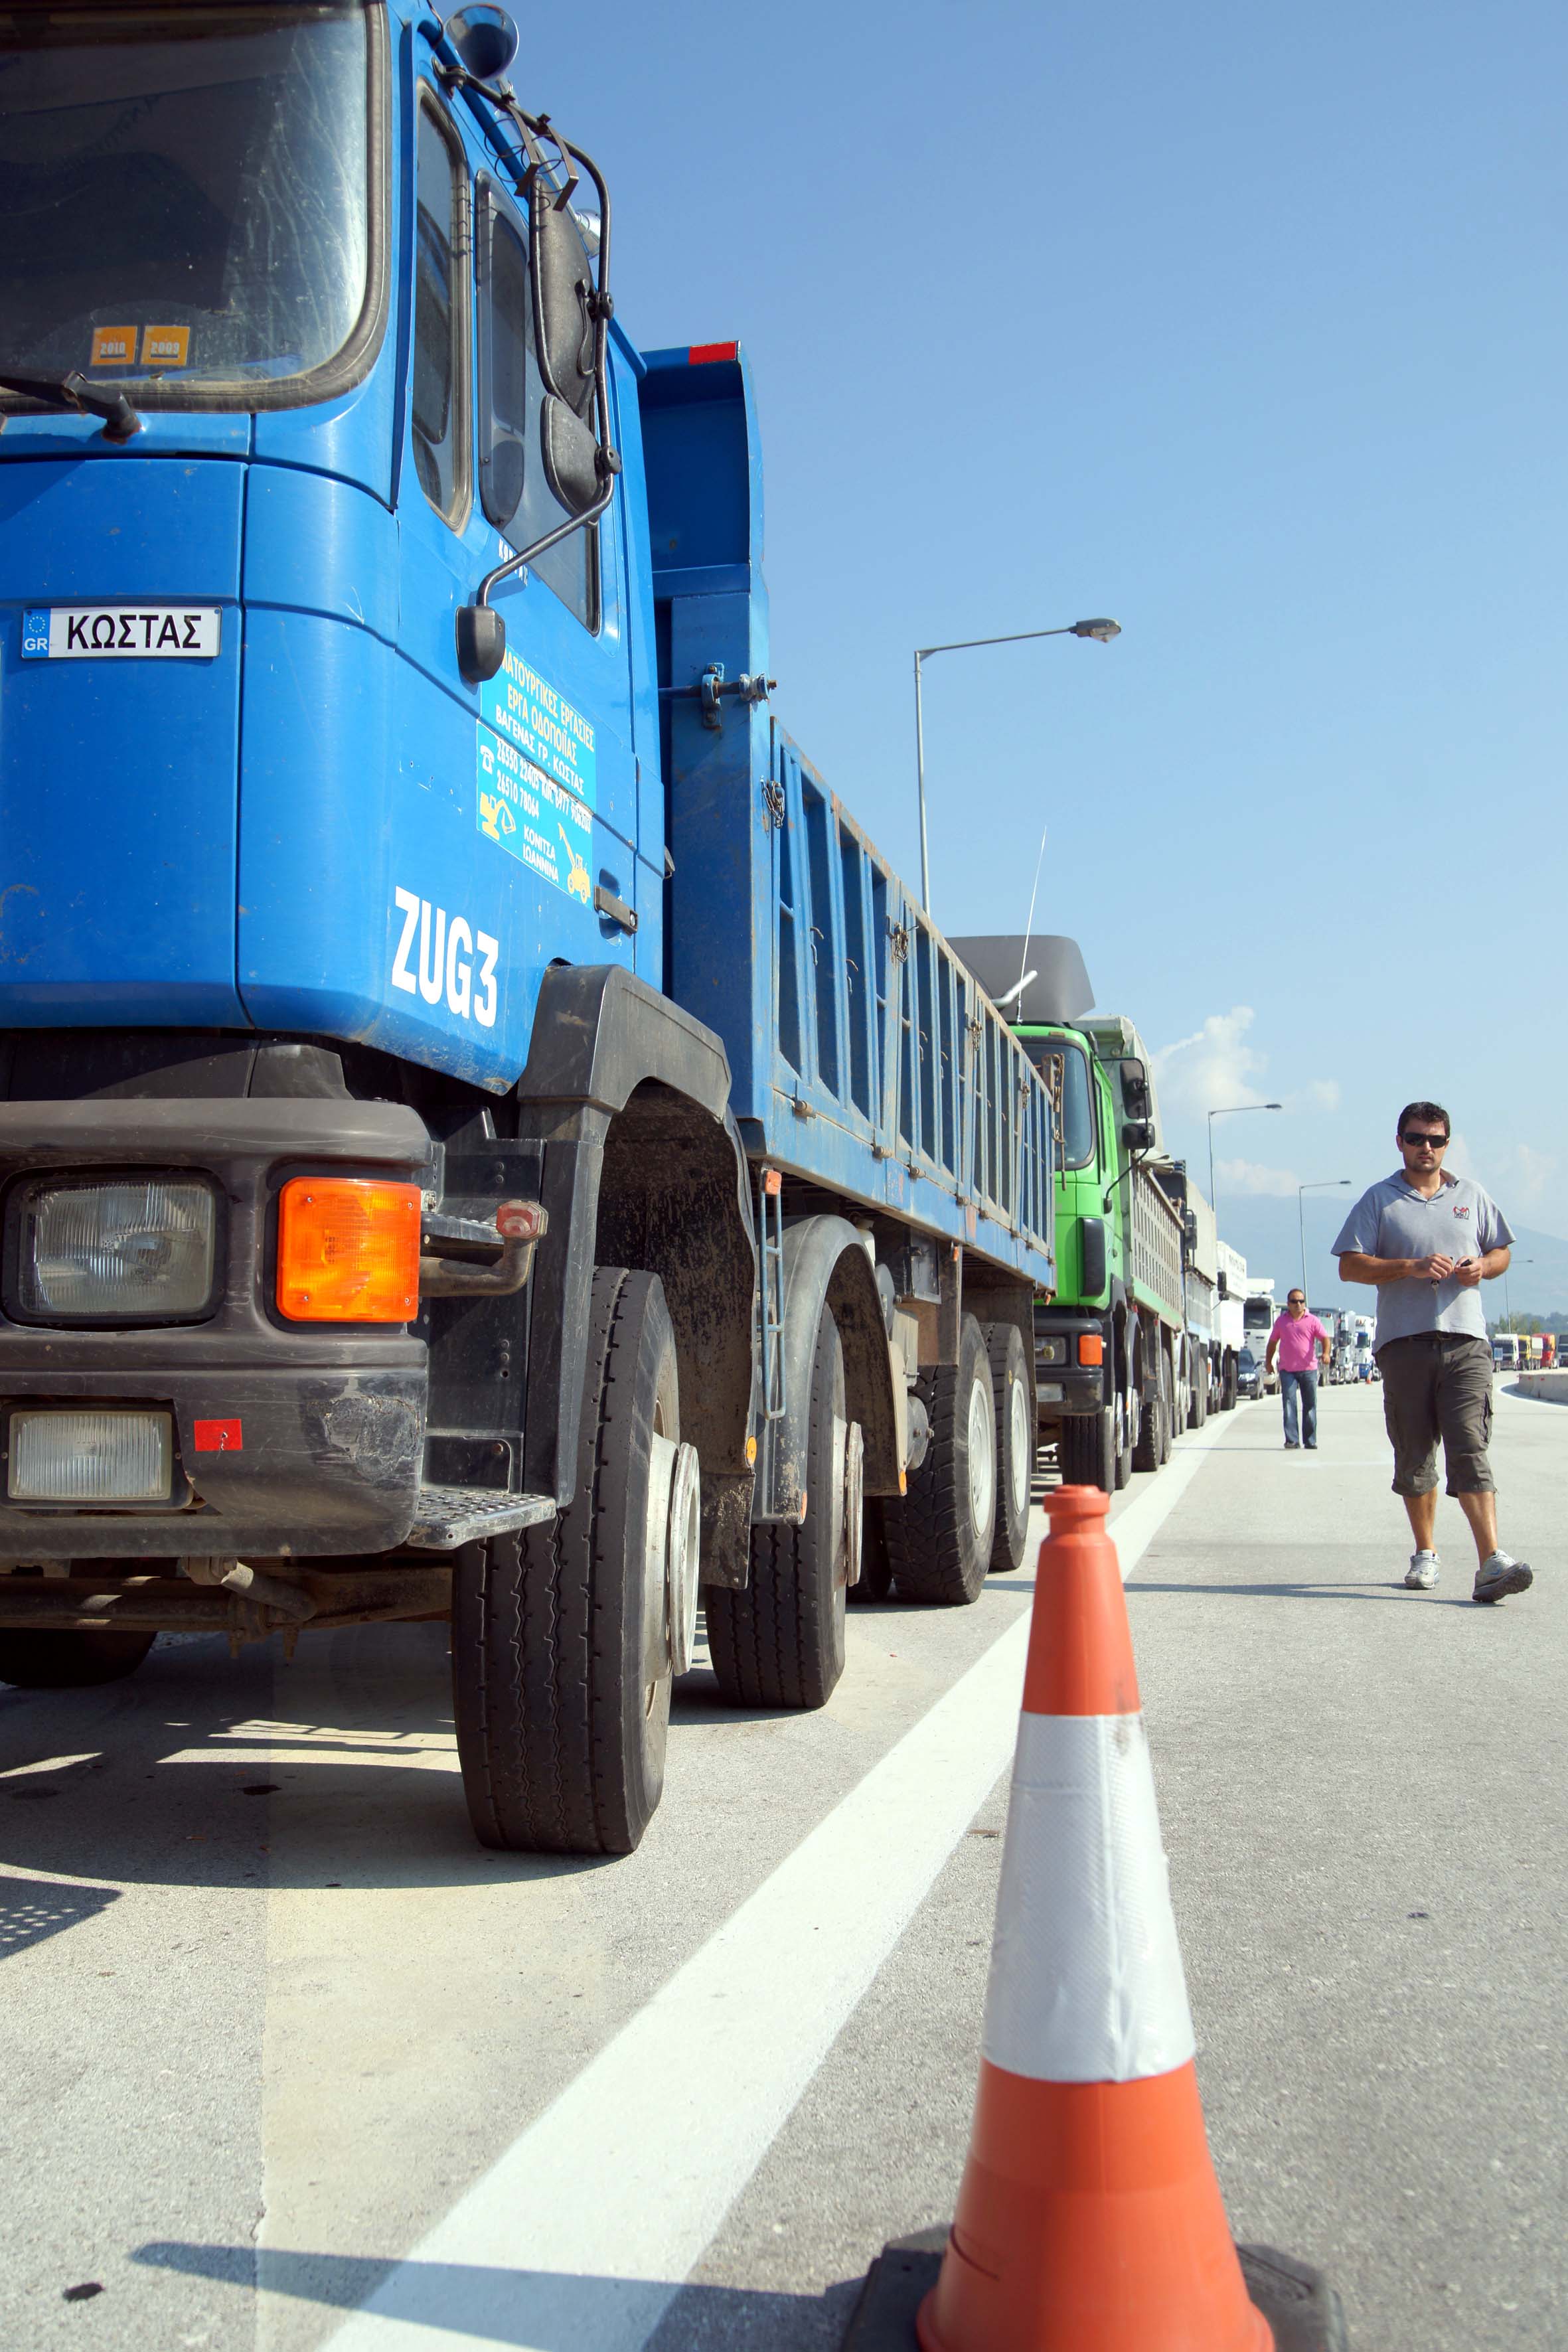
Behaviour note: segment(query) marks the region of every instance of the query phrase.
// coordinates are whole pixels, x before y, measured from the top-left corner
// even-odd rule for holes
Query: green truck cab
[[[1011,1022],[1026,1054],[1051,1086],[1057,1118],[1057,1284],[1053,1291],[1036,1295],[1035,1336],[1037,1432],[1041,1443],[1056,1444],[1063,1480],[1112,1490],[1126,1486],[1134,1469],[1155,1471],[1168,1459],[1174,1434],[1195,1421],[1206,1403],[1206,1372],[1196,1367],[1184,1307],[1184,1218],[1153,1171],[1163,1160],[1158,1110],[1148,1056],[1135,1026],[1122,1016],[1092,1014],[1093,993],[1078,944],[1065,938],[972,937],[953,940],[954,950]]]

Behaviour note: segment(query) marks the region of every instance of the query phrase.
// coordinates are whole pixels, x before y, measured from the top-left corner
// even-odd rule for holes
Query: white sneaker
[[[1494,1603],[1507,1595],[1529,1590],[1533,1581],[1531,1570],[1528,1564],[1515,1559],[1500,1548],[1491,1554],[1478,1572],[1473,1591],[1473,1600],[1482,1603]]]
[[[1419,1549],[1413,1555],[1404,1581],[1406,1588],[1429,1591],[1437,1585],[1439,1575],[1439,1559],[1436,1551],[1432,1549]]]

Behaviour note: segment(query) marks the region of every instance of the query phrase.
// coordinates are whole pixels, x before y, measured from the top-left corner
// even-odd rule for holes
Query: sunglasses
[[[1448,1136],[1424,1132],[1404,1131],[1399,1138],[1402,1143],[1412,1148],[1423,1148],[1429,1147],[1435,1150],[1446,1149],[1449,1140]]]

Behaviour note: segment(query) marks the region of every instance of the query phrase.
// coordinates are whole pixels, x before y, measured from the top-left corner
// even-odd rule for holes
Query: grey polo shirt
[[[1442,1254],[1456,1259],[1479,1256],[1494,1248],[1511,1245],[1515,1236],[1493,1202],[1479,1185],[1444,1173],[1438,1191],[1429,1201],[1412,1189],[1402,1170],[1371,1187],[1354,1205],[1332,1247],[1335,1255],[1350,1252],[1385,1258],[1413,1258]],[[1436,1284],[1425,1279],[1401,1280],[1378,1286],[1374,1353],[1393,1339],[1436,1330],[1488,1338],[1481,1291],[1449,1278]]]

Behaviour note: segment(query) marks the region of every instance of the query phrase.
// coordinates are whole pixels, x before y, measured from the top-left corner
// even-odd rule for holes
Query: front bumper
[[[417,1514],[426,1412],[426,1345],[402,1328],[289,1325],[271,1311],[276,1193],[289,1176],[314,1173],[384,1175],[431,1186],[436,1155],[422,1120],[405,1107],[341,1099],[148,1099],[0,1104],[0,1195],[20,1176],[52,1171],[200,1169],[217,1184],[223,1206],[221,1296],[207,1320],[176,1327],[87,1330],[20,1325],[0,1310],[0,1448],[14,1408],[76,1405],[157,1407],[171,1412],[175,1435],[175,1478],[168,1505],[80,1507],[12,1503],[0,1476],[0,1560],[215,1555],[305,1556],[387,1550],[405,1539]]]
[[[1093,1315],[1068,1316],[1037,1307],[1036,1311],[1035,1348],[1037,1421],[1047,1427],[1063,1419],[1091,1416],[1102,1411],[1106,1401],[1104,1365],[1081,1365],[1077,1360],[1079,1336],[1103,1336],[1102,1326]]]

